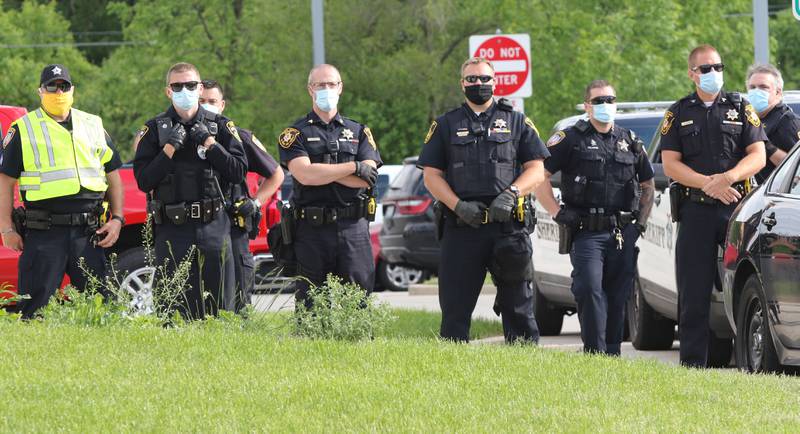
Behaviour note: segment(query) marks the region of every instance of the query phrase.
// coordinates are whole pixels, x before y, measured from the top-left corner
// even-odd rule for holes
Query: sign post
[[[522,111],[522,98],[532,96],[530,50],[530,38],[528,34],[500,34],[496,35],[474,35],[469,38],[470,57],[482,57],[491,61],[494,66],[496,87],[494,95],[498,97],[506,97],[512,100],[516,110]]]

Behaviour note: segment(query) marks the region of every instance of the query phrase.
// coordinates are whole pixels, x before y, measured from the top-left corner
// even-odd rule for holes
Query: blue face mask
[[[761,113],[765,111],[769,106],[769,93],[761,89],[756,88],[748,90],[748,99],[757,113]]]
[[[208,104],[201,104],[201,107],[206,110],[215,114],[219,114],[220,112],[218,107],[214,105]]]
[[[315,103],[319,109],[325,112],[330,112],[336,109],[339,100],[338,89],[322,89],[320,90],[315,90]]]
[[[184,88],[179,92],[172,92],[172,101],[175,106],[180,109],[186,111],[190,110],[198,105],[199,96],[199,92],[197,89],[193,91]]]
[[[722,88],[724,81],[722,72],[717,72],[712,70],[708,73],[700,75],[700,81],[699,85],[700,89],[709,94],[715,94],[719,92]]]
[[[617,107],[616,104],[592,104],[593,112],[592,117],[597,121],[603,123],[610,123],[614,121],[615,116]]]

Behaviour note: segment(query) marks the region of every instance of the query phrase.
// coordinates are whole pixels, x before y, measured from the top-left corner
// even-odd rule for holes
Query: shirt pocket
[[[635,165],[636,157],[633,152],[616,152],[614,156],[614,161],[618,167],[615,173],[618,181],[626,182],[634,177],[635,173]]]
[[[700,132],[700,128],[696,125],[688,125],[679,127],[679,132],[680,142],[682,146],[682,155],[686,157],[692,157],[700,155],[702,153],[703,147],[702,138]]]
[[[490,135],[486,138],[486,142],[489,148],[489,158],[490,162],[514,162],[516,159],[516,155],[512,133],[498,133]]]
[[[723,145],[721,158],[726,160],[733,159],[737,159],[741,157],[742,153],[739,146],[743,129],[743,125],[727,124],[722,124],[720,127],[722,133]]]
[[[604,170],[605,158],[599,151],[581,150],[578,154],[578,165],[579,173],[590,179],[597,180],[604,178]]]

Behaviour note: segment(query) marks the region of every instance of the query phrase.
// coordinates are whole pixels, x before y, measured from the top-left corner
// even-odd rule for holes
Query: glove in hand
[[[511,220],[511,214],[517,202],[517,196],[509,190],[505,190],[496,197],[492,202],[489,208],[489,220],[495,222],[507,222]]]
[[[173,127],[170,134],[167,139],[166,143],[170,144],[174,147],[176,151],[183,147],[186,136],[186,131],[183,125],[177,122]]]
[[[454,212],[459,218],[473,228],[479,228],[484,219],[484,212],[487,208],[485,204],[481,202],[468,202],[461,200],[457,204]]]
[[[369,184],[370,188],[374,186],[377,180],[378,176],[378,172],[377,168],[371,166],[363,162],[357,161],[355,163],[356,168],[354,174],[355,175],[365,181]]]

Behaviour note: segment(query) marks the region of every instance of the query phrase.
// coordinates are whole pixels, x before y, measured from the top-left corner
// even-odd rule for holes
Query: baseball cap
[[[65,66],[60,64],[50,64],[45,67],[42,71],[40,78],[40,86],[45,85],[51,82],[59,79],[63,80],[72,84],[71,78],[69,72]]]

